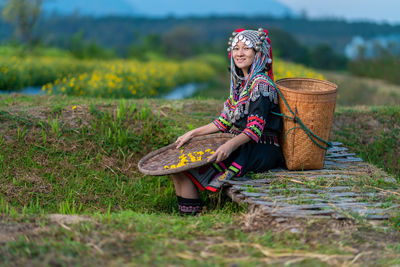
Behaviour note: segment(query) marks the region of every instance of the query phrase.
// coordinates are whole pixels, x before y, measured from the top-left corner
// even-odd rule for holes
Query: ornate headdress
[[[258,31],[253,30],[249,30],[239,29],[232,33],[232,37],[229,38],[228,47],[227,52],[228,50],[231,60],[231,96],[234,90],[240,82],[245,81],[244,89],[248,90],[250,83],[255,75],[262,72],[266,69],[268,70],[268,76],[273,80],[274,80],[272,68],[272,52],[270,43],[272,43],[268,37],[268,31],[261,28],[259,28]],[[230,54],[233,48],[239,41],[243,42],[247,46],[254,49],[256,53],[254,60],[249,71],[249,75],[247,77],[243,77],[239,76],[236,72],[236,68],[233,57]]]

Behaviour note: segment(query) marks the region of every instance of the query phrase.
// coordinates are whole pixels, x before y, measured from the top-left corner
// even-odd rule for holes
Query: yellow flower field
[[[206,83],[215,78],[219,72],[225,71],[224,59],[211,61],[205,57],[198,56],[197,59],[180,61],[161,61],[143,62],[132,60],[117,59],[113,60],[81,60],[65,57],[27,57],[23,58],[0,56],[0,90],[14,90],[30,86],[40,86],[48,94],[66,94],[66,95],[121,98],[122,97],[128,98],[153,97],[162,96],[178,86],[190,83]],[[306,77],[324,79],[323,75],[301,65],[287,62],[277,59],[274,63],[274,69],[275,79],[294,77]]]
[[[274,72],[275,80],[286,78],[300,77],[305,78],[312,78],[316,79],[325,80],[324,76],[321,74],[315,71],[314,69],[308,68],[302,65],[289,62],[280,60],[279,59],[274,62],[273,69],[274,67]]]
[[[91,61],[82,61],[71,58],[39,57],[16,57],[0,56],[0,90],[15,90],[30,86],[41,86],[46,83],[54,81],[58,78],[66,77],[66,76],[89,71],[93,69],[96,65],[96,63]]]
[[[206,82],[210,80],[214,74],[213,68],[205,63],[193,61],[175,62],[171,61],[155,62],[144,62],[123,60],[101,61],[96,68],[91,72],[85,72],[69,78],[60,78],[53,82],[43,86],[43,90],[50,94],[57,93],[80,96],[109,97],[127,97],[146,97],[159,96],[166,93],[178,85],[194,82]]]

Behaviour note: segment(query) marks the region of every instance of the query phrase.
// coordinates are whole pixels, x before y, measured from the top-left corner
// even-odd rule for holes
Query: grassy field
[[[271,218],[259,216],[232,202],[221,193],[200,195],[205,204],[201,217],[181,217],[178,213],[171,177],[153,177],[142,175],[137,168],[138,159],[150,151],[173,142],[177,136],[192,128],[211,121],[219,112],[222,106],[220,101],[200,99],[169,101],[158,99],[118,100],[57,96],[0,95],[0,243],[0,265],[103,266],[123,265],[132,266],[173,266],[177,265],[198,266],[284,266],[339,266],[344,265],[373,266],[391,266],[400,264],[400,214],[382,225],[373,225],[360,221],[324,221],[314,220],[294,222],[296,226],[278,224]],[[393,174],[400,185],[398,157],[398,130],[400,126],[400,109],[396,107],[339,108],[335,123],[333,139],[342,141],[370,162],[381,166]]]
[[[367,106],[388,105],[400,105],[400,85],[389,83],[382,80],[373,79],[369,78],[352,76],[352,75],[346,72],[333,72],[323,71],[322,73],[326,79],[337,84],[338,86],[338,98],[337,103],[341,106],[348,106],[363,105]]]

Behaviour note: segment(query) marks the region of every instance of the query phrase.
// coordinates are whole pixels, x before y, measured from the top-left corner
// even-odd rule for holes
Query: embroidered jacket
[[[271,111],[278,112],[279,114],[278,97],[276,90],[266,77],[266,73],[260,73],[255,76],[251,82],[248,90],[247,90],[241,86],[232,92],[229,98],[225,101],[223,109],[220,116],[214,120],[214,124],[223,132],[229,132],[234,125],[239,131],[244,133],[256,142],[259,142],[261,137],[271,132],[279,133],[282,129],[282,122],[280,117],[271,113]]]

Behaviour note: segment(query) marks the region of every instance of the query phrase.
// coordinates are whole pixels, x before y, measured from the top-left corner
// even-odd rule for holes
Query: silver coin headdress
[[[254,49],[256,53],[254,60],[249,71],[249,75],[246,77],[242,77],[236,73],[236,70],[234,60],[232,55],[231,57],[231,95],[233,91],[237,86],[240,81],[245,81],[245,87],[248,91],[249,84],[253,77],[258,73],[264,71],[268,64],[272,64],[271,52],[270,49],[271,49],[267,33],[261,28],[257,31],[253,30],[245,30],[238,32],[233,32],[231,37],[229,39],[227,52],[231,53],[236,45],[240,41],[249,47]]]

